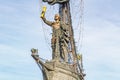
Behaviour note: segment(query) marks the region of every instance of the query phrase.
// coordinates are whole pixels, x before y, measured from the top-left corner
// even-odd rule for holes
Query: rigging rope
[[[41,24],[43,31],[45,41],[49,50],[50,51],[51,51],[51,47],[50,38],[50,34],[51,32],[48,27],[46,28],[43,26],[47,26],[43,24],[43,21],[41,21],[42,23]],[[40,10],[40,14],[42,11],[43,4],[50,7],[48,7],[48,11],[45,13],[50,15],[49,16],[52,16],[54,12],[55,15],[56,13],[55,14],[56,10],[56,8],[55,10],[56,5],[51,5],[53,6],[49,5],[46,5],[46,3],[43,3],[42,0],[39,0]],[[58,11],[57,10],[57,12],[58,12]],[[48,17],[48,18],[49,18],[50,17]]]
[[[74,27],[74,31],[76,29],[76,32],[75,33],[78,33],[78,36],[77,35],[75,35],[77,37],[77,40],[76,40],[77,41],[77,46],[78,48],[76,49],[77,50],[77,53],[78,53],[78,51],[81,52],[81,48],[82,48],[82,41],[83,41],[83,10],[84,10],[84,6],[83,5],[85,5],[83,4],[83,0],[81,0],[79,2],[77,2],[77,7],[75,3],[75,6],[77,8],[77,10],[71,11],[75,13],[74,15],[76,15],[72,18],[74,21],[72,22],[77,23],[78,22],[78,24],[75,24],[76,27]],[[78,72],[78,73],[82,73],[83,70],[82,63],[80,63],[80,60],[77,59],[76,62],[77,63],[77,67],[76,68]],[[78,4],[80,4],[80,6],[78,6]],[[78,54],[76,54],[76,57]],[[78,14],[76,14],[77,12]],[[76,19],[75,21],[74,19]],[[78,0],[77,0],[78,1]],[[77,25],[77,26],[76,25]]]
[[[41,21],[42,23],[41,24],[43,31],[45,41],[47,45],[49,51],[51,52],[50,44],[48,43],[49,41],[47,40],[49,40],[46,35],[46,31],[45,31],[46,29],[48,33],[48,31],[49,30],[44,28],[42,20]],[[42,0],[39,0],[40,9],[40,13],[41,13],[43,4]]]
[[[78,6],[80,10],[77,10],[78,12],[77,13],[80,13],[80,15],[79,14],[77,14],[79,17],[77,17],[78,18],[77,30],[78,30],[78,33],[80,33],[78,34],[78,40],[77,41],[78,42],[78,51],[80,52],[82,47],[82,41],[83,41],[83,33],[82,33],[83,27],[82,26],[83,23],[82,22],[83,22],[83,16],[84,14],[83,14],[84,6],[83,6],[84,4],[83,4],[83,0],[80,0],[80,7]],[[47,30],[47,32],[45,32],[45,29],[43,25],[43,23],[42,23],[42,29],[43,29],[44,37],[47,44],[49,51],[51,51],[50,44],[48,42],[49,39],[48,38],[47,36],[46,33],[48,33],[48,29],[46,29]],[[48,11],[50,16],[55,12],[55,6],[50,6],[50,9],[48,9],[49,11]],[[40,1],[41,5],[40,5],[40,10],[42,8],[43,5],[41,0],[39,0]],[[78,66],[80,67],[79,70],[81,70],[81,68],[77,59]],[[50,11],[51,10],[51,7],[53,9],[54,12],[51,13],[51,11]],[[74,8],[73,7],[71,7],[72,8],[72,12],[74,11]],[[75,4],[75,1],[74,1],[74,4]],[[76,18],[73,18],[77,20]],[[71,6],[73,6],[72,4]],[[77,7],[76,5],[75,7]],[[74,17],[76,17],[76,15]],[[40,67],[39,64],[38,65]],[[72,1],[72,0],[69,0]],[[42,21],[41,21],[42,22]]]
[[[78,24],[78,29],[76,30],[79,30],[79,35],[78,33],[79,37],[78,35],[78,42],[77,40],[78,44],[78,46],[77,44],[78,48],[79,53],[80,52],[82,47],[83,35],[83,23],[84,19],[83,21],[84,17],[83,19],[84,11],[84,4],[83,0],[80,0],[80,15],[79,20],[80,20]]]
[[[44,35],[45,40],[49,50],[51,52],[50,44],[47,42],[49,42],[47,37],[46,34],[44,27],[43,29],[43,24],[42,22],[42,27]]]
[[[75,19],[77,20],[78,19],[77,23],[78,21],[78,23],[76,27],[78,28],[76,28],[77,30],[78,36],[77,37],[77,41],[76,39],[77,43],[77,48],[78,46],[77,51],[81,52],[83,37],[83,24],[82,26],[83,22],[83,17],[84,13],[83,15],[84,5],[83,7],[84,3],[83,0],[78,1],[79,0],[73,1],[74,0],[70,0],[71,6],[71,12],[74,13],[80,13],[80,15],[78,14],[71,15],[74,16],[74,17],[71,17]],[[50,52],[51,50],[51,49],[49,41],[50,39],[48,37],[48,33],[49,31],[47,27],[47,29],[44,27],[45,25],[44,26],[42,22],[42,27],[44,35],[45,41]],[[50,14],[48,15],[53,15],[54,12],[55,14],[55,9],[56,11],[55,6],[57,5],[49,6],[51,5],[47,5],[50,7],[47,12]],[[43,4],[42,0],[39,0],[40,6],[40,10],[42,8]],[[78,7],[78,9],[76,10],[73,8]],[[76,21],[72,21],[75,23],[76,23]],[[79,3],[80,5],[79,7],[78,5]],[[77,1],[77,4],[75,2]],[[79,16],[78,17],[76,16],[77,15]],[[52,13],[51,11],[52,8]],[[76,17],[76,18],[74,18],[75,16]]]
[[[83,37],[83,23],[84,19],[83,21],[84,17],[83,19],[84,15],[83,17],[84,13],[83,10],[84,12],[84,1],[82,0],[73,0],[75,1],[71,0],[70,1],[70,5],[71,9],[69,10],[71,10],[72,20],[74,32],[75,37],[75,41],[77,42],[76,46],[77,46],[76,50],[78,51],[76,52],[81,52]]]

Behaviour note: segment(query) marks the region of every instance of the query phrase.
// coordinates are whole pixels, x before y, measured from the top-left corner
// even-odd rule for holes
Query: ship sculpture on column
[[[51,26],[52,30],[51,49],[52,47],[52,60],[43,62],[42,61],[38,54],[38,50],[33,48],[32,50],[31,48],[32,56],[35,60],[40,68],[41,68],[43,75],[43,80],[84,80],[84,78],[85,74],[83,73],[82,56],[83,55],[79,55],[76,53],[76,49],[74,39],[72,24],[70,9],[70,6],[69,1],[71,0],[43,0],[43,2],[47,2],[50,5],[59,4],[59,13],[55,14],[54,19],[55,21],[52,22],[52,21],[47,20],[46,16],[45,18],[46,7],[44,6],[40,16],[43,21],[46,25]],[[72,55],[72,56],[69,55],[73,54]]]

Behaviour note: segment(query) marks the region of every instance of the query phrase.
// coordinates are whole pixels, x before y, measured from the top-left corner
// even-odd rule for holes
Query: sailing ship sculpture
[[[75,44],[74,39],[73,31],[72,27],[72,23],[70,11],[70,7],[69,0],[43,0],[43,2],[48,2],[49,5],[53,5],[57,3],[59,4],[59,14],[56,14],[54,18],[55,21],[54,22],[47,20],[45,16],[46,8],[47,7],[43,7],[43,9],[41,15],[41,19],[48,25],[52,27],[52,32],[53,30],[51,42],[52,52],[52,60],[43,62],[42,61],[38,54],[38,50],[36,49],[31,49],[32,55],[32,56],[35,60],[40,68],[41,68],[43,75],[43,79],[46,80],[84,80],[85,73],[84,75],[83,71],[82,60],[82,55],[78,55],[76,52]],[[73,57],[73,59],[71,58],[68,57]],[[72,56],[69,55],[72,54]]]

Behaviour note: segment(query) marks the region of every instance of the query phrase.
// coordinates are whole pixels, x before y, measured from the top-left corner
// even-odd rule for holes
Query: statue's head
[[[60,15],[59,14],[55,14],[54,19],[55,20],[59,20],[60,22]]]

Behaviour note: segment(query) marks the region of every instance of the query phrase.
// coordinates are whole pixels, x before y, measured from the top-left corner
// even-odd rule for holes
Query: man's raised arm
[[[46,20],[45,15],[46,10],[46,6],[43,6],[41,16],[40,16],[44,22],[45,23],[50,26],[52,26],[53,22]]]
[[[46,20],[46,18],[45,17],[41,17],[44,22],[45,23],[50,26],[52,26],[53,22]]]

